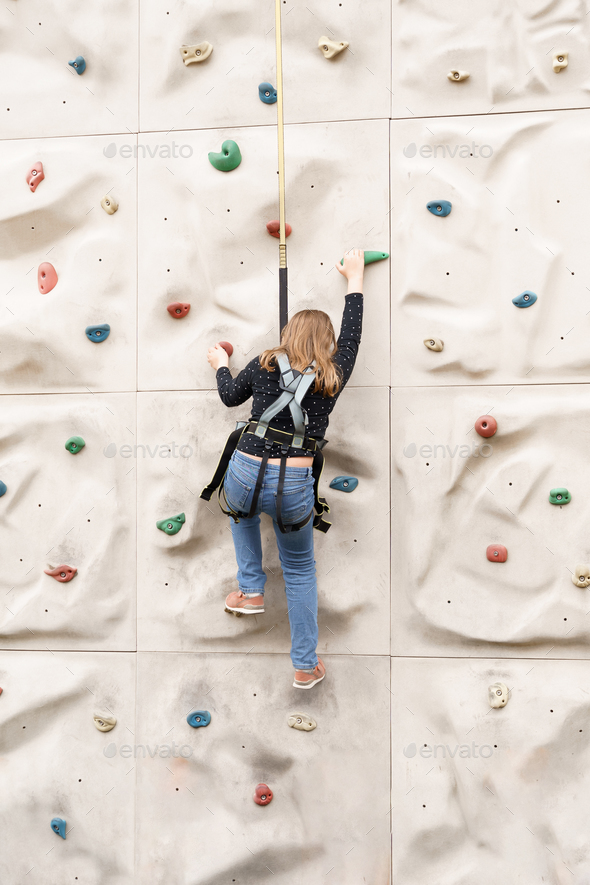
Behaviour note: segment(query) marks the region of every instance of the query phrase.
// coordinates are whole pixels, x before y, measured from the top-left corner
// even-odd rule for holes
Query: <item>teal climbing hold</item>
[[[59,835],[65,840],[66,838],[66,822],[63,818],[56,817],[51,820],[51,827],[54,832]]]
[[[571,495],[566,488],[555,488],[550,490],[549,499],[550,503],[557,505],[563,505],[569,503],[571,500]]]
[[[174,517],[157,521],[156,524],[157,528],[169,535],[173,535],[179,532],[186,519],[184,512]]]
[[[7,487],[5,483],[1,481],[0,482],[0,497],[2,497],[7,491]]]
[[[524,290],[521,294],[512,299],[512,303],[516,306],[520,308],[525,308],[529,307],[537,301],[537,295],[533,292],[529,290]]]
[[[72,454],[76,454],[85,446],[85,442],[83,438],[78,436],[74,436],[69,438],[65,444],[65,448]]]
[[[86,63],[84,58],[80,55],[75,58],[75,59],[68,62],[69,66],[71,66],[76,72],[79,75],[83,74],[86,68]]]
[[[211,152],[208,154],[209,162],[217,169],[225,172],[230,171],[238,167],[242,160],[240,150],[236,142],[232,140],[227,140],[223,142],[221,152]]]
[[[389,258],[389,253],[385,252],[375,251],[364,251],[364,263],[365,265],[383,260]],[[343,260],[342,258],[340,264],[343,265]]]
[[[338,490],[349,493],[353,491],[358,485],[358,479],[351,476],[336,476],[330,483],[329,487]]]
[[[96,343],[100,343],[108,338],[111,329],[109,324],[101,324],[99,325],[94,325],[86,327],[85,332],[86,335],[89,340]]]
[[[427,203],[427,209],[433,214],[442,217],[446,217],[451,213],[452,207],[451,202],[444,200],[434,200]]]
[[[187,721],[190,726],[196,728],[209,726],[211,719],[211,715],[208,711],[198,710],[191,713],[187,716]]]
[[[273,104],[277,102],[277,92],[275,88],[271,84],[267,82],[259,83],[259,97],[262,102],[269,104]]]

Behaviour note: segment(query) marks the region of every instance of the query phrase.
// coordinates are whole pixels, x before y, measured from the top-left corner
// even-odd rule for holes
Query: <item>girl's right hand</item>
[[[345,253],[342,265],[338,261],[335,266],[338,271],[349,280],[353,278],[362,280],[364,273],[364,251],[360,249],[352,249]]]

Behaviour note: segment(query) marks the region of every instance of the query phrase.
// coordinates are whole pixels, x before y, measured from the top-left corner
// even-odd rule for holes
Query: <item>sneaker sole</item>
[[[255,614],[264,613],[264,608],[256,609],[230,608],[232,607],[225,606],[225,611],[232,614],[239,616],[243,614]]]
[[[306,684],[301,684],[294,681],[293,687],[305,690],[310,689],[325,678],[325,674],[320,677]]]

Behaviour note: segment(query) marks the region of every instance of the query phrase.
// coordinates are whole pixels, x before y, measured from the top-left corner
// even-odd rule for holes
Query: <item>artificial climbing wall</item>
[[[276,85],[274,3],[104,0],[87,4],[10,0],[3,14],[0,239],[3,291],[0,318],[0,553],[3,608],[0,614],[0,813],[4,838],[0,879],[8,885],[216,885],[256,883],[370,885],[589,883],[590,841],[586,827],[590,722],[587,608],[589,575],[587,438],[590,431],[587,336],[590,282],[585,232],[590,90],[590,8],[584,2],[473,2],[321,0],[282,3],[290,308],[321,307],[339,324],[345,285],[333,266],[348,246],[390,251],[391,259],[366,268],[364,339],[354,374],[331,419],[322,488],[332,507],[333,528],[315,539],[319,590],[319,645],[329,676],[309,693],[292,689],[287,610],[274,535],[267,522],[262,532],[268,597],[264,616],[234,619],[222,611],[236,571],[229,525],[216,506],[199,499],[229,430],[250,410],[224,408],[216,393],[206,348],[221,339],[233,343],[233,371],[278,340],[278,245],[265,228],[277,213],[276,110],[258,84]],[[207,160],[227,139],[238,143],[243,161],[227,173]],[[327,489],[330,479],[346,473],[360,480],[352,494]],[[473,429],[480,415],[496,419],[497,432],[486,439]],[[269,784],[274,800],[264,807],[251,800],[257,783]],[[294,711],[316,720],[311,732],[288,727]],[[182,512],[186,520],[174,535],[155,527]],[[210,724],[194,728],[186,720],[196,711],[209,711]]]

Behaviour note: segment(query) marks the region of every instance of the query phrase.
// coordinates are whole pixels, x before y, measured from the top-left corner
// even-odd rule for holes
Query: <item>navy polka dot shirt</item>
[[[350,378],[355,364],[361,339],[363,311],[363,294],[356,293],[346,295],[340,333],[337,342],[338,348],[333,358],[334,362],[341,369],[342,385],[334,397],[323,397],[321,392],[306,393],[301,405],[308,415],[308,436],[318,439],[323,439],[329,423],[329,415],[333,409],[341,391]],[[263,413],[283,392],[279,386],[280,371],[277,366],[270,372],[260,367],[259,357],[255,357],[234,379],[227,367],[220,367],[216,374],[219,395],[224,404],[229,407],[239,406],[253,396],[250,420],[257,421]],[[263,456],[265,442],[251,434],[243,434],[237,448],[245,453]],[[271,427],[291,433],[295,431],[289,407],[287,406],[271,421]],[[304,456],[310,454],[303,449],[290,448],[289,457]],[[275,458],[280,456],[280,445],[274,442],[269,456]]]

